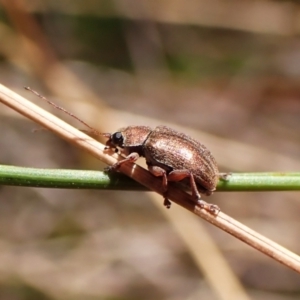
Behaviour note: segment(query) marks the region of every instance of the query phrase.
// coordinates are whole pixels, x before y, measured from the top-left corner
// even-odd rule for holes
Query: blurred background
[[[298,1],[178,0],[174,1],[128,0],[102,1],[98,0],[0,0],[0,83],[29,99],[81,129],[81,125],[24,90],[22,86],[29,86],[71,111],[102,132],[114,131],[124,125],[169,125],[192,135],[212,150],[222,172],[299,171],[300,85],[300,5]],[[169,211],[164,208],[161,197],[153,199],[153,193],[40,189],[2,186],[0,192],[0,299],[14,300],[33,299],[240,299],[300,299],[300,280],[299,275],[214,227],[173,205]],[[0,159],[2,164],[42,168],[103,169],[100,163],[47,131],[32,132],[37,125],[1,105],[0,112]],[[300,253],[299,232],[299,192],[235,193],[217,192],[207,200],[218,204],[223,211],[255,230],[296,253]]]

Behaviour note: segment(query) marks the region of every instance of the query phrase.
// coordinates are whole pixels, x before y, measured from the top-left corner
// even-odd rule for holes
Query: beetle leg
[[[167,195],[168,183],[166,171],[162,168],[157,166],[149,165],[148,163],[148,169],[151,174],[157,177],[162,177],[162,183],[164,191],[164,206],[167,206],[165,207],[170,208],[171,206],[171,202],[168,200]]]
[[[168,182],[166,172],[163,168],[157,166],[149,165],[148,164],[148,169],[151,174],[157,177],[162,177],[163,181],[162,180],[164,190],[167,191]]]
[[[190,171],[188,170],[174,170],[169,173],[167,179],[168,181],[172,181],[177,182],[189,177],[190,181],[191,191],[192,189],[192,194],[193,198],[198,199],[196,200],[200,199],[200,195],[196,185],[194,177]]]
[[[171,172],[170,172],[167,177],[168,181],[180,181],[188,177],[189,177],[190,180],[190,184],[193,198],[195,199],[200,208],[204,209],[209,212],[215,215],[217,215],[220,210],[218,206],[214,204],[210,204],[199,198],[201,197],[196,184],[193,174],[188,170],[175,170]],[[203,191],[208,195],[212,194],[212,191]]]
[[[166,197],[164,197],[164,200],[163,205],[168,209],[171,207],[171,203],[169,199]]]
[[[130,153],[127,157],[122,160],[119,161],[113,165],[109,167],[108,168],[109,171],[115,171],[119,169],[121,165],[127,162],[129,162],[133,163],[139,158],[139,154],[135,152],[131,152],[133,153]]]
[[[162,168],[157,166],[148,165],[148,169],[154,176],[159,177],[163,177],[163,186],[166,192],[165,191],[164,200],[164,205],[168,208],[169,208],[171,204],[169,200],[167,199],[166,194],[168,185],[168,181],[173,181],[175,182],[183,180],[185,178],[189,177],[190,179],[190,183],[192,191],[192,197],[198,200],[196,201],[200,201],[200,195],[197,189],[197,187],[193,176],[190,171],[186,170],[176,170],[172,171],[167,175],[166,171]]]

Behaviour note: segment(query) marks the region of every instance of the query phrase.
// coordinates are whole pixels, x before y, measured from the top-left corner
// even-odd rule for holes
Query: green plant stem
[[[147,189],[128,177],[119,173],[108,174],[104,172],[98,171],[67,170],[57,169],[43,169],[19,167],[4,165],[0,165],[0,185],[22,186],[56,188],[89,189],[122,190],[126,190],[147,191]],[[300,190],[300,173],[234,173],[229,176],[227,181],[220,180],[217,187],[218,191],[277,191]]]
[[[228,181],[220,180],[217,189],[224,191],[287,191],[300,190],[300,173],[292,172],[285,172],[287,173],[279,172],[264,172],[260,173],[234,173],[228,177]]]
[[[4,165],[0,165],[0,185],[20,186],[29,187],[59,188],[74,189],[94,189],[117,190],[148,190],[128,177],[120,173],[110,174],[109,175],[104,172],[98,171],[92,171],[65,169],[44,169],[20,167]]]

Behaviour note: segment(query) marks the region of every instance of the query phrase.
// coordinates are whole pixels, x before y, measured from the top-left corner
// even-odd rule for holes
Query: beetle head
[[[123,141],[123,137],[122,132],[118,131],[112,134],[108,133],[103,133],[102,135],[109,139],[107,141],[106,143],[106,147],[107,149],[112,148],[122,147]]]
[[[150,127],[146,126],[130,126],[119,129],[117,132],[111,134],[107,133],[103,135],[109,139],[106,143],[107,148],[123,148],[141,147],[146,140],[148,136],[151,132],[152,130]]]

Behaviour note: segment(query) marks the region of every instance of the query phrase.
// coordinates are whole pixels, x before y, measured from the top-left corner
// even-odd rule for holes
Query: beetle
[[[105,149],[115,149],[116,152],[120,151],[126,157],[109,168],[109,170],[117,170],[123,163],[130,162],[134,162],[140,157],[145,157],[149,172],[157,177],[162,177],[162,184],[165,191],[164,196],[164,204],[168,209],[171,204],[167,197],[168,182],[189,181],[193,198],[200,207],[207,209],[211,212],[220,211],[216,205],[211,205],[201,200],[199,191],[207,195],[211,195],[215,190],[219,179],[222,175],[219,172],[215,159],[207,148],[203,144],[187,135],[179,132],[166,126],[160,125],[153,129],[147,126],[130,126],[122,128],[112,134],[108,133],[102,135],[108,138]]]
[[[29,87],[24,88],[30,91],[47,102],[51,105],[74,118],[90,129],[90,133],[96,135],[101,135],[108,138],[105,149],[115,149],[115,152],[120,152],[127,157],[108,168],[108,170],[116,170],[124,163],[129,162],[135,162],[140,156],[145,157],[148,169],[155,177],[162,177],[162,183],[164,190],[164,205],[169,209],[172,203],[167,199],[168,181],[180,181],[189,179],[191,189],[193,198],[199,206],[216,215],[220,211],[219,207],[213,204],[209,204],[200,199],[200,195],[199,190],[207,195],[211,195],[216,188],[219,178],[226,180],[229,174],[223,173],[219,173],[216,161],[209,150],[203,144],[183,133],[177,131],[166,126],[161,125],[153,129],[147,126],[130,126],[122,128],[113,134],[107,133],[100,133],[85,122],[63,108],[50,101]]]

